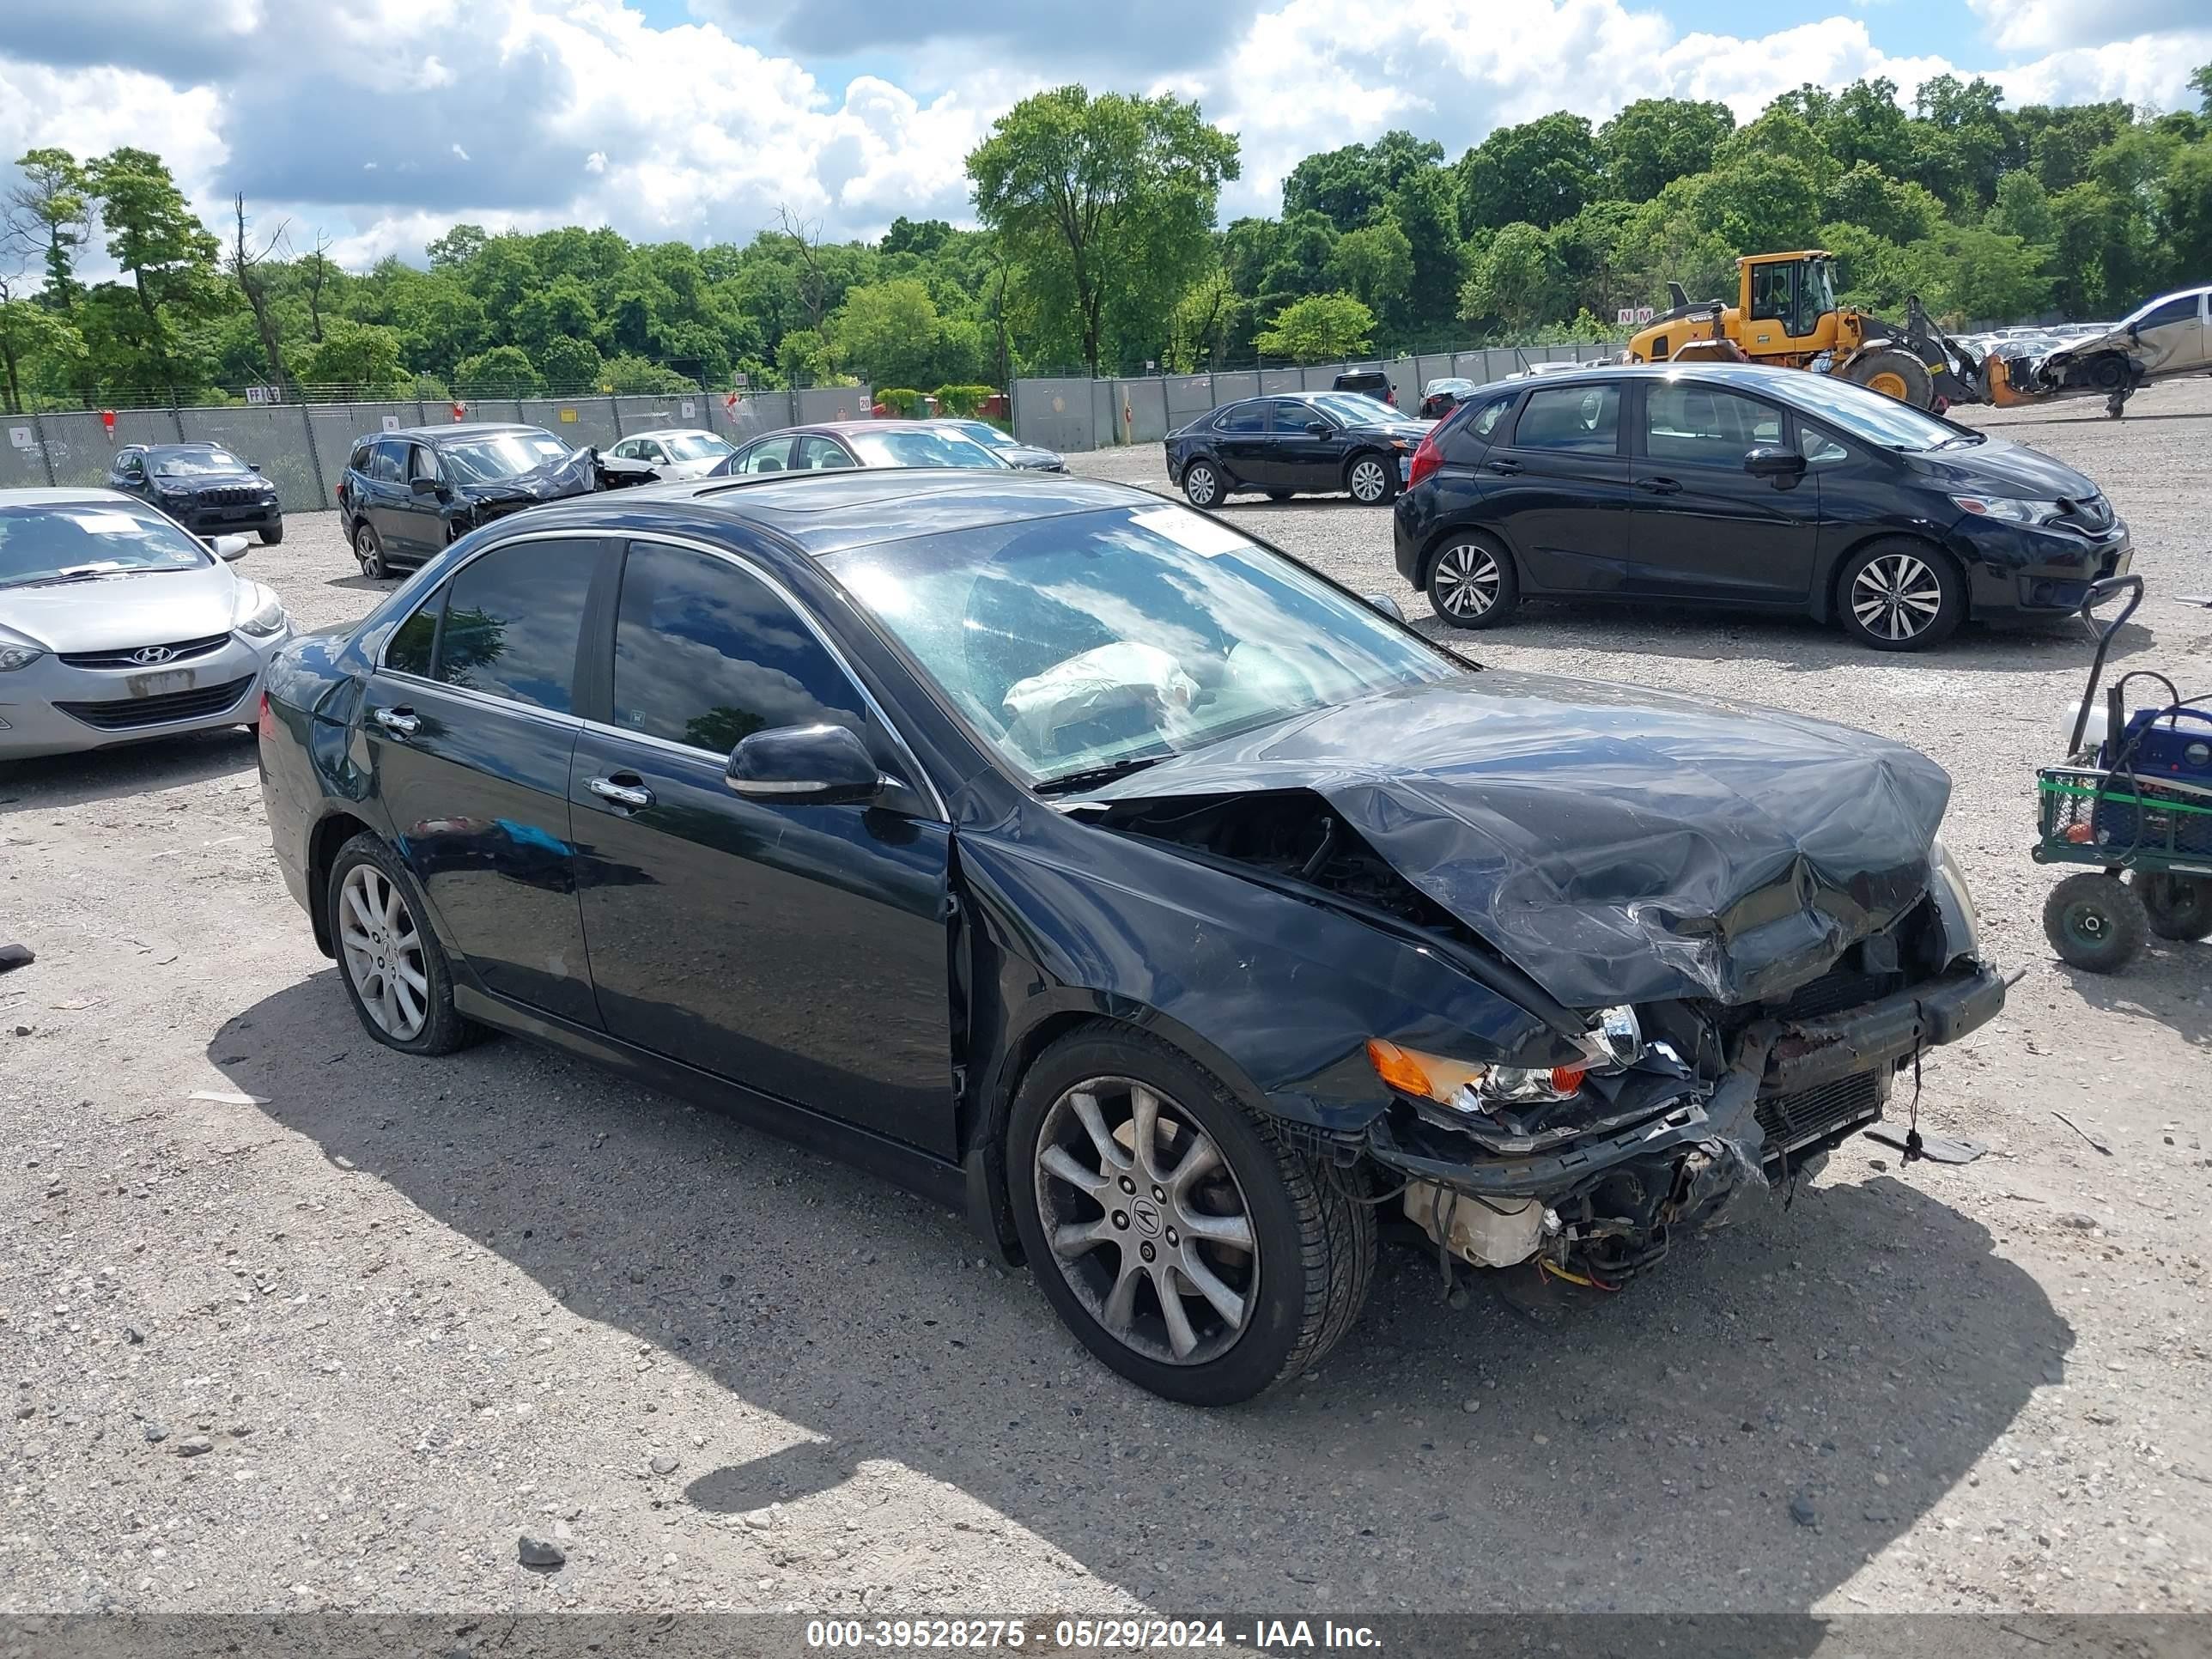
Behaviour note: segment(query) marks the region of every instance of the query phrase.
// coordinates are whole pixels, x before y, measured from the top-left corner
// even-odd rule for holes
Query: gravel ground
[[[1597,1306],[1533,1299],[1516,1275],[1446,1303],[1431,1261],[1391,1256],[1358,1334],[1321,1373],[1253,1407],[1206,1415],[1159,1403],[1088,1362],[1022,1276],[982,1265],[960,1224],[867,1178],[526,1043],[505,1039],[434,1064],[396,1057],[364,1037],[269,859],[249,739],[222,737],[0,772],[0,934],[38,951],[36,966],[0,979],[0,1372],[7,1395],[0,1610],[738,1608],[1010,1611],[1616,1608],[2183,1610],[2208,1600],[2212,1431],[2203,1252],[2212,946],[2161,947],[2124,977],[2098,981],[2053,963],[2038,917],[2051,875],[2031,863],[2033,768],[2057,750],[2088,654],[2078,633],[1965,633],[1932,657],[1879,659],[1808,624],[1531,605],[1514,627],[1460,641],[1486,662],[1704,690],[1847,719],[1925,748],[1957,782],[1947,836],[1973,881],[1994,951],[2027,971],[2002,1018],[1926,1066],[1922,1121],[1990,1145],[1971,1167],[1911,1166],[1865,1141],[1730,1236],[1680,1248],[1665,1272]],[[2115,423],[2093,406],[1991,421],[2096,477],[2130,521],[2152,592],[2118,658],[2212,686],[2212,616],[2171,596],[2212,590],[2212,386],[2157,388]],[[1430,616],[1389,569],[1387,514],[1324,500],[1229,510],[1287,549]],[[358,616],[374,602],[322,514],[249,562],[307,624]],[[1083,470],[1162,486],[1155,446],[1080,459]],[[559,1544],[560,1571],[518,1565],[521,1532]]]

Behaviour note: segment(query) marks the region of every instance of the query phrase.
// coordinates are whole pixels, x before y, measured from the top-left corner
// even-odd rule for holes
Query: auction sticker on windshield
[[[1252,544],[1243,535],[1230,527],[1182,507],[1169,506],[1133,513],[1132,522],[1203,556],[1248,551]]]

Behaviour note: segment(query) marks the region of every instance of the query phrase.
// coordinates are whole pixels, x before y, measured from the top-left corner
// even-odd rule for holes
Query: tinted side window
[[[403,477],[404,445],[389,440],[377,443],[372,459],[369,476],[377,480],[397,483]]]
[[[1779,410],[1752,399],[1693,382],[1669,381],[1648,383],[1644,406],[1646,453],[1651,459],[1718,466],[1740,466],[1748,448],[1780,444],[1782,426]]]
[[[1488,440],[1513,404],[1513,396],[1508,395],[1484,404],[1465,420],[1463,429],[1477,437]]]
[[[417,444],[410,447],[407,465],[407,475],[410,480],[422,478],[436,481],[441,476],[439,465],[434,451],[425,445]]]
[[[384,665],[388,669],[426,678],[430,676],[438,623],[445,602],[445,589],[441,586],[422,604],[392,634],[385,650]]]
[[[2136,325],[2140,330],[2181,322],[2195,321],[2197,318],[2199,302],[2197,295],[2191,295],[2170,301],[2153,309]]]
[[[1516,447],[1612,453],[1617,449],[1620,388],[1613,384],[1594,386],[1578,386],[1539,390],[1531,393],[1516,422],[1513,441]]]
[[[1231,406],[1218,414],[1212,423],[1213,429],[1220,433],[1245,434],[1262,433],[1266,430],[1266,404],[1259,402],[1249,402]]]
[[[434,678],[442,682],[560,713],[569,713],[580,623],[599,544],[581,540],[559,540],[507,545],[471,562],[452,578]]]
[[[348,461],[348,470],[366,473],[371,463],[374,446],[366,441],[355,445]]]
[[[1273,430],[1279,434],[1304,434],[1310,423],[1316,422],[1334,426],[1320,410],[1309,404],[1291,400],[1278,399],[1271,404]]]
[[[1854,459],[1852,453],[1847,446],[1801,421],[1798,426],[1798,448],[1810,465],[1835,465]]]
[[[792,465],[793,470],[827,470],[852,467],[853,459],[838,443],[830,439],[817,435],[807,435],[798,440]]]
[[[792,609],[760,580],[720,559],[691,550],[642,543],[632,544],[625,567],[617,616],[612,684],[613,723],[624,729],[724,755],[750,732],[788,726],[836,723],[865,732],[864,702],[855,685]]]
[[[749,473],[773,472],[785,471],[789,467],[793,441],[788,438],[775,438],[763,441],[744,452],[740,464],[733,470]]]

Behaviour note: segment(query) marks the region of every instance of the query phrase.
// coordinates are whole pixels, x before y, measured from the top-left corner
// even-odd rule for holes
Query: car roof
[[[356,442],[393,438],[433,442],[441,439],[481,437],[507,433],[534,433],[551,435],[545,428],[526,422],[470,422],[436,426],[421,426],[362,434]]]
[[[112,503],[143,506],[136,496],[101,486],[21,488],[0,489],[0,506],[40,507],[90,503]]]
[[[708,428],[690,426],[655,428],[633,433],[625,433],[618,441],[626,441],[642,439],[660,439],[686,435],[700,435],[719,438],[722,435],[713,432]]]
[[[814,556],[919,537],[1115,507],[1179,508],[1154,492],[1099,479],[1004,468],[858,468],[661,483],[572,498],[532,507],[526,524],[542,531],[568,523],[615,529],[682,531],[709,535],[753,527]]]

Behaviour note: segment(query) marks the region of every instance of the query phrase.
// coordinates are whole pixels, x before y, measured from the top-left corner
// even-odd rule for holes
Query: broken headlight
[[[1932,883],[1940,888],[1938,909],[1948,925],[1954,919],[1964,933],[1963,939],[1951,941],[1955,947],[1963,947],[1955,952],[1978,957],[1980,953],[1978,912],[1963,874],[1939,836],[1932,841],[1930,853]]]
[[[1383,1081],[1403,1092],[1425,1097],[1471,1114],[1497,1104],[1514,1104],[1565,1100],[1577,1093],[1589,1069],[1585,1065],[1528,1068],[1458,1060],[1410,1049],[1376,1038],[1366,1045],[1370,1062]]]

